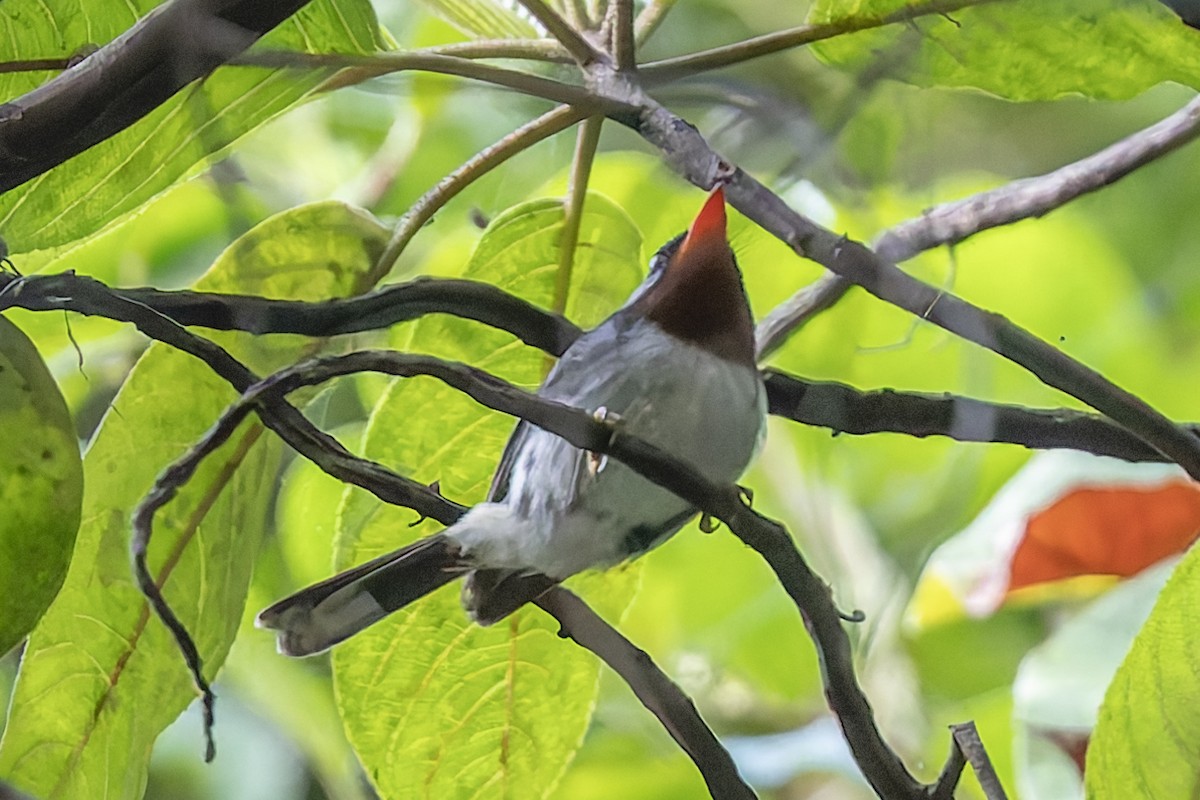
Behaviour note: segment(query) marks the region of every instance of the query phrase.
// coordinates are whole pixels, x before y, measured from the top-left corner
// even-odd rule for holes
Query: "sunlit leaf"
[[[477,796],[542,796],[556,781],[582,739],[595,695],[597,664],[593,656],[557,638],[554,621],[535,609],[524,609],[489,629],[473,625],[459,606],[457,587],[452,584],[345,642],[334,650],[335,686],[350,740],[378,790],[384,798]],[[365,453],[427,482],[438,480],[445,495],[463,502],[481,501],[513,422],[432,381],[398,381],[376,406],[366,436]],[[495,284],[544,307],[552,299],[562,218],[562,202],[544,199],[520,205],[495,219],[463,274]],[[629,216],[604,198],[593,194],[587,201],[566,314],[583,325],[595,324],[624,300],[641,278],[641,236]],[[548,364],[544,355],[523,346],[510,335],[450,317],[427,318],[398,335],[408,348],[466,361],[530,387],[539,383]],[[428,523],[412,530],[413,512],[384,506],[353,490],[342,509],[339,540],[339,564],[357,563],[437,529]],[[637,570],[627,567],[571,582],[609,619],[618,615],[631,596]]]
[[[65,576],[79,523],[83,489],[82,464],[73,424],[62,395],[33,344],[8,318],[0,317],[0,492],[0,583],[3,612],[0,616],[0,654],[8,651],[29,632],[56,594]]]
[[[1087,756],[1085,779],[1089,797],[1098,800],[1137,797],[1159,799],[1195,797],[1200,787],[1200,753],[1196,748],[1200,733],[1200,645],[1195,634],[1200,620],[1196,600],[1200,587],[1200,551],[1193,549],[1182,561],[1165,586],[1104,697]]]
[[[467,34],[479,38],[531,38],[539,35],[539,31],[530,18],[516,2],[505,2],[501,0],[420,0],[426,7]]]
[[[148,753],[157,735],[195,696],[174,641],[150,611],[133,581],[128,558],[129,515],[161,470],[199,437],[236,394],[197,360],[157,343],[142,357],[126,381],[86,454],[83,522],[64,587],[29,639],[0,750],[0,773],[44,800],[86,797],[138,798],[145,788]],[[170,603],[195,638],[210,678],[223,661],[241,618],[249,578],[266,520],[280,448],[258,425],[248,424],[224,447],[209,458],[176,499],[159,514],[148,560]],[[197,286],[210,291],[242,291],[277,297],[316,299],[362,291],[362,279],[385,245],[386,231],[366,215],[338,203],[322,203],[290,210],[261,224],[232,245]],[[260,372],[289,363],[312,347],[297,336],[258,340],[246,335],[224,335],[220,342]]]
[[[14,254],[66,243],[92,233],[136,208],[184,176],[206,158],[303,98],[318,86],[324,75],[296,71],[225,67],[195,86],[186,88],[138,122],[38,178],[0,196],[0,230]],[[6,42],[6,59],[67,57],[84,44],[107,44],[157,4],[151,0],[102,0],[84,5],[66,0],[18,0],[0,5],[0,41]],[[321,52],[368,53],[377,46],[377,26],[369,3],[362,0],[314,0],[262,39],[261,47]],[[8,100],[28,91],[48,77],[45,73],[0,73],[0,99]]]
[[[1022,0],[1018,2],[984,3],[945,14],[927,14],[910,25],[897,25],[828,40],[817,47],[819,54],[834,63],[857,73],[887,57],[894,65],[893,76],[923,85],[976,87],[1015,100],[1053,99],[1072,92],[1103,99],[1127,98],[1166,80],[1200,87],[1200,55],[1195,46],[1195,31],[1184,26],[1164,5],[1146,0]],[[855,17],[880,16],[916,4],[907,0],[818,0],[813,6],[809,21],[830,22]]]

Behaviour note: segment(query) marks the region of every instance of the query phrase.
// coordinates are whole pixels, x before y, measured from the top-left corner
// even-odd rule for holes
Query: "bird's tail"
[[[261,612],[256,619],[256,626],[277,631],[277,647],[280,653],[290,656],[306,656],[323,651],[457,577],[467,568],[458,545],[442,533],[421,540],[315,584],[283,599]]]

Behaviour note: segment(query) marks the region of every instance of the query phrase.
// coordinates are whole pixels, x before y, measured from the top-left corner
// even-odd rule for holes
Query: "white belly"
[[[758,445],[765,417],[765,392],[755,370],[716,357],[695,346],[670,337],[651,323],[639,320],[622,329],[604,326],[582,337],[569,349],[538,394],[594,413],[601,408],[619,417],[622,431],[639,436],[693,465],[712,481],[729,484],[742,474]],[[494,568],[531,569],[561,579],[587,568],[608,566],[661,541],[681,526],[691,506],[613,459],[600,462],[551,433],[532,428],[513,457],[508,492],[503,502],[477,505],[450,532],[477,565]]]

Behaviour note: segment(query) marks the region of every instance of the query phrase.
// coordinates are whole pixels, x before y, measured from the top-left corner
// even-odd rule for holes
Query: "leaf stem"
[[[585,113],[568,106],[560,106],[515,130],[478,153],[440,181],[428,191],[404,214],[370,275],[374,282],[381,280],[392,268],[402,252],[416,234],[433,215],[455,196],[472,183],[516,154],[578,122],[585,117]]]

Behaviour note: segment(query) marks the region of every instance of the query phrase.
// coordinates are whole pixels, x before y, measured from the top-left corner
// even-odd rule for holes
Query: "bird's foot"
[[[620,415],[610,411],[605,406],[600,406],[591,414],[595,420],[615,428],[621,423],[622,419]],[[597,475],[603,470],[607,463],[607,455],[588,450],[587,456],[588,472],[593,476]]]

